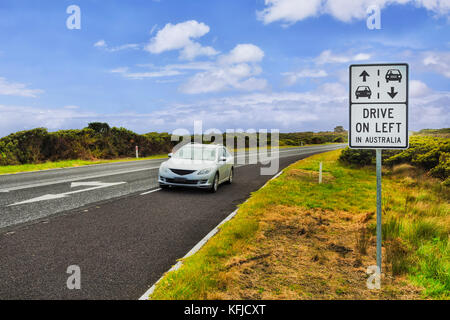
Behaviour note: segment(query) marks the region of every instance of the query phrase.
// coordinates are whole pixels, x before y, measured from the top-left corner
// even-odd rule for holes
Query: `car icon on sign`
[[[361,97],[366,97],[370,99],[371,97],[371,91],[369,87],[367,86],[359,86],[356,91],[356,99],[357,99]]]
[[[389,69],[387,73],[386,74],[385,79],[386,77],[386,82],[389,83],[389,81],[398,81],[400,84],[402,77],[402,76],[401,72],[397,69]]]

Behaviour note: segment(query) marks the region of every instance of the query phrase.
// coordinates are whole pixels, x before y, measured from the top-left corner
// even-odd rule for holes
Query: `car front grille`
[[[179,175],[183,176],[186,175],[190,174],[196,171],[197,170],[188,170],[178,169],[174,169],[170,168],[171,171],[176,174]]]
[[[170,183],[187,184],[192,185],[196,185],[198,182],[198,180],[183,180],[167,178],[166,177],[165,182]]]

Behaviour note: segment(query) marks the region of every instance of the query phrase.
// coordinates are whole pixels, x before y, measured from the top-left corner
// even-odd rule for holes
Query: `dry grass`
[[[413,299],[419,297],[419,289],[407,284],[404,279],[385,276],[381,291],[368,290],[366,286],[366,266],[375,265],[375,245],[366,246],[366,255],[359,252],[355,238],[368,220],[368,214],[360,214],[354,215],[344,212],[284,206],[277,205],[266,209],[260,219],[260,224],[254,243],[237,256],[232,257],[226,264],[227,271],[221,273],[218,285],[219,290],[208,293],[208,299]],[[375,239],[371,237],[366,239],[374,244]]]
[[[289,179],[293,179],[311,182],[317,182],[319,178],[319,172],[315,171],[298,169],[292,169],[286,173],[287,178]],[[328,183],[335,180],[334,176],[327,172],[323,172],[322,175],[322,179],[323,183]]]

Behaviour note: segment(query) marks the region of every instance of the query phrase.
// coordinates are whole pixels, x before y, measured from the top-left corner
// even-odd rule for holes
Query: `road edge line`
[[[145,195],[149,194],[162,190],[161,188],[156,188],[158,189],[154,189],[146,192],[141,193],[140,195]]]
[[[218,232],[220,227],[225,223],[232,219],[237,213],[238,208],[229,215],[218,225],[212,230],[201,240],[184,256],[174,265],[157,280],[138,300],[150,300],[150,297],[153,293],[155,289],[157,284],[168,274],[173,271],[178,270],[183,264],[182,260],[194,254],[200,250],[208,241],[212,237]]]
[[[212,230],[201,240],[184,256],[174,265],[157,280],[138,300],[149,300],[159,282],[168,274],[173,271],[178,270],[183,264],[182,260],[187,258],[191,256],[200,250],[208,241],[211,238],[217,233],[219,232],[219,228],[224,224],[232,219],[238,212],[239,208],[230,214]],[[274,176],[261,187],[261,189],[265,187],[269,182],[279,177],[283,172],[282,170]],[[247,199],[244,203],[248,201]]]

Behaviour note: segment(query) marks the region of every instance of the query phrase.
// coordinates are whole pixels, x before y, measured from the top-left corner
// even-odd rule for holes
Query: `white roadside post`
[[[140,158],[139,157],[139,147],[137,146],[135,147],[136,151],[136,159]]]
[[[408,132],[408,94],[409,68],[407,63],[399,63],[395,64],[367,64],[350,66],[350,85],[349,100],[350,108],[349,147],[356,149],[376,149],[377,200],[376,204],[377,210],[377,258],[377,268],[380,276],[382,264],[382,191],[381,187],[382,169],[382,149],[407,149],[409,145]]]
[[[320,162],[319,167],[319,184],[322,184],[322,162]]]

